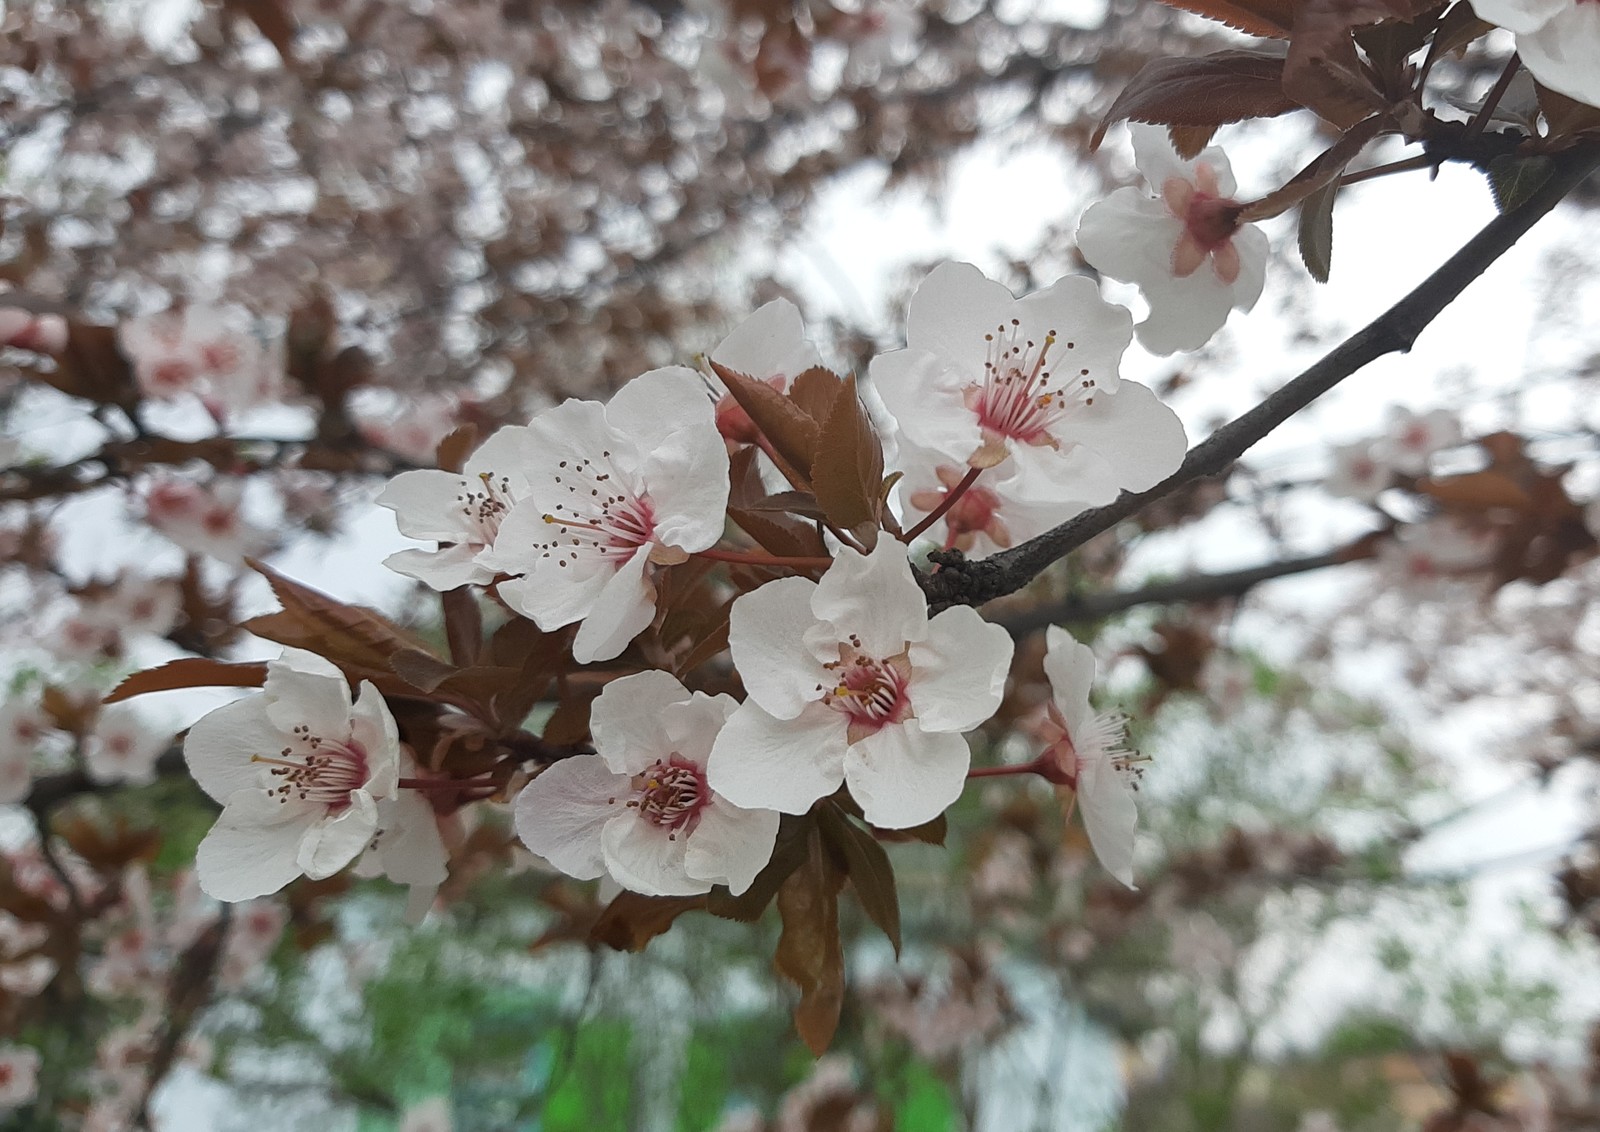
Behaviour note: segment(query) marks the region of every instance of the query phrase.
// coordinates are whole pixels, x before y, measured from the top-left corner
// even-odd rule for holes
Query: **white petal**
[[[1202,164],[1209,165],[1216,177],[1219,196],[1232,197],[1236,187],[1229,162],[1223,150],[1214,146],[1205,149],[1193,159],[1186,160],[1178,156],[1172,145],[1165,126],[1130,121],[1129,126],[1137,166],[1149,185],[1159,193],[1166,179],[1176,177],[1195,183],[1196,171]]]
[[[636,636],[651,624],[656,612],[656,589],[645,577],[651,547],[642,545],[604,584],[574,639],[572,649],[574,659],[581,665],[618,656]]]
[[[398,573],[415,579],[435,590],[443,592],[465,585],[486,585],[496,577],[496,571],[483,565],[479,560],[482,548],[465,542],[433,551],[410,549],[395,552],[384,559],[382,564]]]
[[[669,758],[673,752],[662,722],[662,714],[669,706],[686,702],[691,694],[678,680],[663,670],[648,670],[610,681],[591,705],[590,728],[596,751],[614,773],[629,775],[639,773],[657,761]]]
[[[789,379],[821,363],[816,350],[806,338],[803,320],[799,311],[790,300],[780,298],[768,302],[746,318],[711,352],[711,359],[736,372],[761,380],[777,377]]]
[[[602,833],[602,846],[608,871],[625,889],[653,896],[691,895],[709,891],[712,882],[690,878],[685,869],[688,838],[681,832],[669,835],[668,830],[629,813],[607,823]]]
[[[512,804],[516,834],[530,850],[566,874],[584,880],[593,879],[606,873],[601,847],[601,831],[606,823],[618,814],[631,791],[628,777],[612,773],[597,754],[566,758],[549,767],[523,789]]]
[[[1139,342],[1151,353],[1163,355],[1200,348],[1224,325],[1234,305],[1234,289],[1220,281],[1208,263],[1203,265],[1192,274],[1181,278],[1169,273],[1139,282],[1151,312],[1135,329]]]
[[[407,789],[385,803],[381,810],[382,826],[376,845],[383,874],[395,884],[437,886],[447,879],[448,854],[442,840],[432,806],[420,792]]]
[[[1518,33],[1516,43],[1519,54],[1530,72],[1545,86],[1592,106],[1600,107],[1600,6],[1589,0],[1577,0],[1565,4],[1540,28],[1529,34]]]
[[[1081,219],[1077,234],[1078,247],[1085,259],[1101,272],[1115,279],[1144,286],[1151,280],[1172,275],[1172,261],[1176,246],[1183,233],[1183,224],[1167,210],[1161,201],[1131,187],[1124,187],[1087,209]]]
[[[729,487],[729,461],[726,447],[717,431],[712,417],[708,414],[703,420],[670,436],[652,450],[641,467],[645,488],[655,513],[656,543],[693,553],[713,546],[724,534]]]
[[[238,791],[259,788],[262,784],[261,767],[251,761],[253,755],[276,757],[289,740],[268,717],[266,696],[254,693],[214,710],[192,725],[184,744],[185,761],[194,780],[214,801],[225,802]]]
[[[975,728],[994,714],[1003,698],[1007,674],[1014,648],[1010,635],[1000,626],[987,622],[972,607],[960,606],[943,611],[930,621],[926,640],[913,645],[908,653],[914,674],[907,691],[920,728],[927,732],[963,732]]]
[[[711,437],[726,466],[726,451],[715,429],[714,404],[706,382],[693,370],[678,365],[649,371],[625,384],[606,405],[605,418],[611,430],[629,441],[635,450],[647,458],[677,432],[687,431],[695,435]]]
[[[776,810],[795,814],[805,813],[817,799],[835,792],[843,780],[848,721],[844,715],[818,703],[810,706],[789,721],[775,718],[748,700],[732,715],[716,739],[706,766],[709,787],[740,808]]]
[[[367,761],[368,779],[364,789],[376,799],[392,797],[398,787],[400,746],[397,725],[382,695],[370,681],[363,680],[348,724],[350,737],[364,749]]]
[[[829,673],[801,644],[804,634],[818,623],[811,610],[811,599],[818,585],[806,578],[777,579],[739,597],[733,604],[730,618],[729,645],[733,663],[751,699],[776,718],[792,719],[819,696],[818,686],[829,685]]]
[[[970,763],[970,748],[959,733],[924,733],[913,719],[897,725],[889,725],[849,746],[844,762],[844,776],[851,793],[860,806],[867,821],[882,828],[897,829],[920,825],[937,817],[961,795]]]
[[[470,528],[462,521],[460,496],[466,490],[463,478],[456,474],[434,469],[405,471],[391,479],[375,500],[375,504],[395,510],[396,524],[401,533],[411,538],[459,542]]]
[[[707,760],[717,735],[739,704],[728,694],[712,696],[696,691],[689,700],[669,706],[662,711],[660,725],[669,749],[681,758],[703,766]]]
[[[1119,363],[1133,337],[1132,316],[1126,308],[1104,301],[1095,282],[1084,276],[1064,276],[1048,287],[1025,296],[1014,304],[1014,317],[1020,318],[1024,331],[1041,342],[1050,331],[1056,331],[1057,341],[1048,356],[1051,370],[1070,373],[1093,380],[1102,392],[1115,393],[1120,385]]]
[[[1137,814],[1133,793],[1120,774],[1106,758],[1083,761],[1078,771],[1077,800],[1092,847],[1103,866],[1125,885],[1133,889],[1132,861]]]
[[[964,404],[962,392],[966,386],[982,378],[982,360],[959,368],[945,357],[920,349],[907,349],[875,357],[868,366],[872,385],[904,434],[919,445],[963,466],[984,441],[975,414]]]
[[[1240,272],[1232,287],[1232,302],[1234,307],[1242,311],[1248,311],[1252,309],[1263,291],[1267,261],[1270,254],[1270,243],[1265,233],[1255,224],[1245,224],[1235,233],[1232,240],[1240,262]],[[1200,270],[1210,270],[1204,264]]]
[[[1532,33],[1552,20],[1559,12],[1573,6],[1572,0],[1472,0],[1471,6],[1476,14],[1485,21],[1519,34]],[[1519,40],[1519,52],[1522,46]]]
[[[366,790],[356,790],[350,796],[350,805],[331,819],[314,822],[306,831],[300,844],[297,861],[300,868],[310,879],[324,879],[335,874],[356,859],[368,846],[377,830],[378,820],[376,802]]]
[[[481,489],[481,476],[487,474],[497,485],[504,484],[504,490],[515,500],[520,500],[526,493],[529,486],[529,475],[534,459],[534,438],[528,426],[507,426],[499,429],[468,457],[464,465],[464,476],[470,486]]]
[[[536,547],[550,539],[550,528],[532,498],[512,510],[503,522],[493,549],[484,553],[480,561],[506,573],[527,575],[500,583],[497,591],[514,609],[535,621],[543,631],[551,631],[586,617],[614,572],[610,566],[592,554],[571,562],[545,554]]]
[[[1058,427],[1057,436],[1086,446],[1107,463],[1116,482],[1128,491],[1143,491],[1160,482],[1177,470],[1187,453],[1187,440],[1181,420],[1148,388],[1138,382],[1123,382],[1115,396],[1096,396],[1093,404],[1080,406]]]
[[[343,741],[348,735],[352,701],[347,680],[335,666],[320,656],[298,649],[286,649],[280,658],[268,663],[268,674],[264,687],[268,716],[280,732],[290,736],[300,725],[308,728],[311,735]]]
[[[770,860],[781,817],[775,810],[743,810],[720,798],[715,798],[701,813],[699,823],[689,836],[684,866],[689,877],[715,884],[726,884],[734,896],[744,892]]]
[[[907,339],[909,348],[930,351],[956,365],[972,367],[968,380],[979,380],[988,349],[984,337],[1011,317],[1015,298],[1005,286],[987,278],[981,270],[969,263],[947,262],[937,266],[922,280],[911,300],[907,316]]]
[[[1044,662],[1044,670],[1051,687],[1053,701],[1065,720],[1070,722],[1083,716],[1089,707],[1091,690],[1096,670],[1096,662],[1092,649],[1076,640],[1064,629],[1058,626],[1049,626],[1046,631],[1047,650]]]
[[[213,828],[200,843],[196,855],[197,874],[202,891],[217,900],[236,902],[274,893],[302,874],[296,858],[305,828],[305,812],[268,798],[264,790],[244,789],[231,796]]]
[[[860,639],[860,648],[874,658],[886,658],[900,653],[908,642],[918,641],[926,635],[928,623],[926,598],[914,578],[904,543],[888,537],[879,539],[871,553],[864,555],[845,547],[821,579],[811,600],[811,609],[816,618],[836,628],[837,634],[830,633],[831,640],[842,641],[850,634]]]

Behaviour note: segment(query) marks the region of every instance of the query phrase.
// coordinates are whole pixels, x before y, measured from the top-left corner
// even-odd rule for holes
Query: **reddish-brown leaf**
[[[805,862],[810,851],[810,835],[817,821],[810,813],[802,815],[782,815],[772,854],[767,863],[744,892],[735,897],[724,887],[714,888],[708,896],[707,910],[718,917],[745,922],[754,922],[759,919],[786,880]]]
[[[619,951],[640,952],[651,939],[667,931],[679,915],[706,907],[705,895],[666,897],[646,896],[626,890],[617,896],[600,915],[590,932],[590,941]]]
[[[1335,125],[1346,129],[1375,113],[1387,110],[1391,99],[1377,87],[1357,55],[1353,29],[1392,19],[1410,21],[1434,5],[1438,0],[1297,0],[1290,49],[1284,72],[1283,88],[1287,95]]]
[[[814,1054],[821,1057],[830,1044],[839,1020],[844,991],[844,970],[838,920],[838,896],[846,877],[823,845],[820,832],[813,826],[808,835],[808,852],[803,864],[782,883],[776,899],[783,926],[774,959],[776,970],[798,986],[802,995],[793,1015],[797,1032]]]
[[[844,381],[840,376],[822,367],[814,367],[799,374],[791,384],[788,396],[799,408],[820,425],[828,419],[834,403],[843,387]]]
[[[1220,125],[1252,118],[1271,117],[1299,108],[1299,104],[1283,92],[1284,57],[1243,50],[1228,50],[1204,56],[1157,58],[1146,64],[1115,99],[1093,134],[1090,145],[1097,146],[1109,125],[1125,120],[1213,130]]]
[[[1252,35],[1269,38],[1288,38],[1293,24],[1295,0],[1163,0],[1171,6],[1221,22]]]
[[[1168,125],[1168,137],[1178,155],[1185,160],[1191,160],[1198,156],[1210,142],[1216,131],[1215,126],[1194,126]]]
[[[131,674],[118,684],[104,699],[104,703],[111,704],[150,692],[199,687],[262,687],[268,672],[265,663],[229,663],[202,657],[187,657],[173,660],[160,666]]]
[[[131,366],[119,347],[116,328],[83,323],[69,318],[67,343],[53,372],[30,371],[35,376],[68,394],[97,402],[131,407],[137,403],[139,395]]]
[[[1496,508],[1526,509],[1533,502],[1527,491],[1509,476],[1492,469],[1478,472],[1436,479],[1424,479],[1415,484],[1418,491],[1440,502],[1451,506],[1473,510]]]
[[[730,393],[768,440],[779,457],[780,470],[798,486],[804,482],[804,473],[812,466],[819,429],[819,424],[794,402],[768,384],[738,373],[712,361],[711,366],[728,388]]]
[[[451,678],[459,674],[461,670],[426,651],[409,648],[396,650],[389,658],[389,663],[394,672],[414,688],[430,694]]]
[[[866,525],[876,525],[880,507],[884,459],[881,443],[856,393],[855,379],[846,380],[817,439],[811,477],[816,498],[828,519],[837,527],[851,529]]]
[[[900,913],[894,873],[886,852],[874,837],[830,803],[823,803],[818,812],[819,826],[826,840],[842,859],[860,906],[891,942],[898,958],[901,948]]]
[[[1535,83],[1540,107],[1552,137],[1575,137],[1579,135],[1590,135],[1600,132],[1600,109]]]
[[[570,689],[563,696],[545,726],[541,737],[547,744],[562,746],[584,742],[589,737],[590,715],[593,702],[599,693],[600,688]]]
[[[436,449],[436,463],[439,469],[455,473],[461,472],[466,460],[479,445],[479,431],[474,423],[469,422],[458,426],[444,437],[439,443]]]
[[[426,642],[372,610],[347,604],[287,578],[262,563],[250,560],[248,564],[266,579],[283,607],[283,612],[254,618],[242,626],[251,632],[284,645],[309,649],[348,669],[388,674],[390,657],[404,648],[431,654]]]
[[[482,648],[482,614],[473,587],[464,586],[441,593],[440,599],[447,645],[451,659],[456,665],[467,666],[476,663]]]

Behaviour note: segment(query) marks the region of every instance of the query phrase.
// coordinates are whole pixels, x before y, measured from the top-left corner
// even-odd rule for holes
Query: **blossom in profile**
[[[494,545],[503,522],[515,504],[527,495],[535,441],[527,426],[507,426],[498,430],[467,458],[460,473],[431,469],[408,470],[394,477],[377,497],[376,504],[394,510],[398,529],[407,537],[438,542],[436,550],[406,549],[390,555],[384,561],[387,567],[443,592],[468,584],[487,584],[495,578],[496,570],[485,563],[486,554]]]
[[[1052,693],[1042,731],[1047,746],[1042,761],[1048,778],[1072,789],[1092,847],[1103,866],[1122,883],[1133,888],[1132,861],[1137,814],[1133,795],[1140,772],[1135,755],[1123,746],[1127,719],[1119,714],[1096,714],[1089,701],[1096,666],[1093,651],[1056,625],[1047,629],[1047,650],[1044,666]]]
[[[1164,127],[1131,123],[1136,165],[1155,195],[1127,186],[1086,210],[1078,231],[1078,245],[1085,259],[1106,276],[1138,285],[1149,305],[1150,315],[1136,328],[1141,344],[1158,355],[1200,348],[1220,329],[1233,308],[1249,311],[1262,293],[1269,246],[1265,234],[1253,224],[1242,224],[1230,165],[1220,148],[1209,147],[1192,160],[1182,160],[1172,148]]]
[[[1473,10],[1481,18],[1515,34],[1516,50],[1526,68],[1542,85],[1588,105],[1600,107],[1600,7],[1591,0],[1471,0]]]
[[[609,682],[592,706],[591,729],[597,754],[568,757],[547,768],[518,795],[514,809],[517,832],[528,848],[564,872],[584,880],[608,875],[624,888],[648,895],[691,895],[723,883],[735,894],[745,891],[771,856],[780,818],[776,811],[736,807],[708,784],[706,762],[716,738],[738,705],[730,696],[691,692],[666,672],[649,670]]]
[[[738,598],[731,609],[730,654],[749,695],[715,741],[708,766],[710,786],[737,805],[803,814],[816,801],[847,785],[868,822],[884,828],[906,828],[934,819],[961,794],[971,754],[962,733],[978,726],[998,708],[1013,650],[1009,634],[965,606],[948,609],[931,619],[902,544],[885,536],[867,556],[846,547],[819,582],[794,577],[776,580]]]
[[[300,875],[323,880],[347,866],[369,846],[380,829],[380,804],[397,797],[402,756],[395,722],[376,687],[364,680],[353,704],[347,679],[331,662],[303,650],[289,649],[269,664],[264,689],[210,712],[190,729],[183,751],[194,781],[224,810],[197,850],[198,877],[204,892],[217,899],[234,902],[274,893]]]
[[[501,598],[547,631],[582,621],[571,648],[579,664],[616,657],[655,618],[655,573],[714,545],[722,535],[729,488],[729,461],[703,381],[694,371],[679,366],[647,372],[622,387],[607,404],[573,399],[537,415],[528,426],[527,496],[503,519],[496,542],[478,561],[512,578],[499,584]]]
[[[1119,379],[1119,359],[1133,337],[1130,313],[1104,301],[1090,279],[1070,276],[1020,299],[968,263],[944,263],[924,278],[910,302],[906,349],[875,357],[869,370],[875,386],[907,440],[959,467],[994,470],[985,481],[1007,481],[1014,497],[1040,503],[1082,505],[1108,502],[1123,490],[1144,491],[1178,468],[1187,446],[1178,417],[1144,385]]]
[[[806,336],[802,316],[793,303],[785,299],[776,299],[766,303],[745,319],[709,354],[710,360],[733,372],[767,383],[780,391],[787,391],[795,376],[821,364],[818,352]],[[758,432],[753,421],[730,393],[723,392],[715,406],[716,426],[725,439],[735,444],[754,443]],[[714,376],[711,380],[720,388],[720,382]]]

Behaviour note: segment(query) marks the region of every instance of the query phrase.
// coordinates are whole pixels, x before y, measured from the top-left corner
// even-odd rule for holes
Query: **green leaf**
[[[1507,212],[1519,206],[1550,178],[1554,170],[1554,160],[1542,155],[1525,157],[1503,154],[1490,160],[1488,172],[1489,184],[1497,209],[1501,212]]]
[[[891,942],[898,958],[902,945],[899,906],[893,869],[885,850],[869,832],[857,825],[831,803],[823,803],[818,814],[820,827],[826,840],[841,853],[858,901],[865,912]]]
[[[1330,274],[1333,230],[1333,205],[1340,188],[1340,179],[1335,177],[1301,201],[1298,226],[1298,246],[1301,257],[1309,273],[1318,283],[1327,283]]]

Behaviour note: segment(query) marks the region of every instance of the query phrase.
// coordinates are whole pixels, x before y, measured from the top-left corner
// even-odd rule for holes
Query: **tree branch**
[[[1258,441],[1344,379],[1385,354],[1408,351],[1422,330],[1540,219],[1600,165],[1600,148],[1591,145],[1559,156],[1552,174],[1522,205],[1495,218],[1450,259],[1390,309],[1240,417],[1223,426],[1191,450],[1176,473],[1144,493],[1125,493],[1110,504],[1081,514],[1041,536],[980,561],[969,561],[957,551],[936,551],[929,557],[942,568],[920,579],[933,612],[956,604],[978,605],[1020,589],[1050,565],[1154,501],[1195,480],[1222,472]]]
[[[1239,597],[1263,582],[1371,557],[1370,540],[1366,540],[1325,553],[1277,561],[1250,568],[1214,574],[1199,574],[1129,590],[1077,594],[1011,615],[997,616],[993,620],[1017,638],[1052,624],[1093,622],[1139,605],[1205,601]]]

